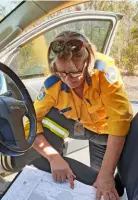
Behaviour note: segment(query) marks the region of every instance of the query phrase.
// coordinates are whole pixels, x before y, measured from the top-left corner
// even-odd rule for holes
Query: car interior
[[[93,32],[88,34],[93,36],[92,41],[95,40],[95,44],[99,51],[108,55],[114,38],[114,33],[117,28],[118,24],[123,17],[123,15],[119,13],[101,12],[89,11],[91,12],[83,12],[76,10],[70,13],[62,14],[62,10],[74,5],[78,5],[83,1],[21,1],[0,21],[0,88],[0,133],[0,152],[10,155],[20,155],[26,152],[30,149],[35,139],[36,121],[35,112],[33,107],[33,103],[48,72],[45,66],[47,65],[46,54],[48,45],[54,36],[56,34],[63,30],[69,29],[86,30],[91,26]],[[132,104],[135,115],[132,121],[129,133],[127,137],[125,145],[117,170],[126,189],[127,196],[121,200],[138,200],[138,163],[137,159],[138,155],[137,141],[138,135],[138,112],[137,101],[136,104]],[[65,143],[65,149],[64,153],[68,162],[71,164],[72,160],[87,152],[88,145],[87,141],[76,141],[67,139]],[[74,170],[77,174],[77,167],[82,167],[82,174],[78,174],[77,176],[80,181],[86,184],[90,185],[91,173],[91,169],[84,165],[89,165],[89,163],[85,163],[85,158],[81,158],[80,160],[75,161],[76,163]],[[26,116],[30,121],[31,128],[29,136],[27,140],[24,137],[23,118]],[[43,170],[50,171],[44,167],[44,163],[40,163],[36,161],[36,167]],[[6,139],[5,132],[9,131],[11,134]],[[61,15],[53,17],[55,13],[61,11]],[[16,139],[18,146],[13,142],[13,135]],[[40,51],[40,49],[43,50],[41,56],[37,57]],[[15,174],[12,178],[11,185],[14,181]],[[84,173],[84,168],[87,168],[87,174]],[[102,33],[103,37],[99,38]],[[8,129],[10,124],[11,130]],[[23,68],[26,64],[27,68]],[[34,54],[36,57],[34,60]]]

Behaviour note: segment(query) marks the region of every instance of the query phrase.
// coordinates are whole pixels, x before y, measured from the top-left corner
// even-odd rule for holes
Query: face
[[[72,39],[66,38],[68,39],[62,38],[62,41],[60,37],[60,41],[58,38],[59,46],[57,46],[57,51],[55,57],[54,63],[55,67],[54,71],[61,79],[64,82],[71,88],[75,88],[79,86],[84,81],[86,74],[86,68],[88,64],[88,52],[85,46],[82,41],[79,44],[79,40]],[[54,51],[56,49],[55,47]]]

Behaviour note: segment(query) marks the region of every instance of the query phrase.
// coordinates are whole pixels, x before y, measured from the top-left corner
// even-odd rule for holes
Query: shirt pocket
[[[98,89],[94,89],[92,93],[88,95],[90,96],[89,97],[85,99],[87,103],[88,112],[91,114],[94,114],[95,112],[104,108],[104,105],[103,105],[100,93]]]

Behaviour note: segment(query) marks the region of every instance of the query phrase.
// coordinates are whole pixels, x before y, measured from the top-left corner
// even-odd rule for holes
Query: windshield
[[[17,0],[19,1],[15,0],[17,1],[3,0],[1,0],[0,3],[0,23],[4,17],[5,17],[19,5],[22,1]]]

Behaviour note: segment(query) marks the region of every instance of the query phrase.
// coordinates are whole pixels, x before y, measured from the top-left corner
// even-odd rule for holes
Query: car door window
[[[40,36],[34,39],[30,42],[21,47],[19,52],[17,56],[15,56],[10,65],[10,66],[22,79],[46,76],[49,73],[48,69],[47,56],[47,52],[49,44],[56,35],[65,30],[76,30],[86,34],[92,43],[97,49],[99,52],[103,52],[104,47],[112,28],[112,22],[111,20],[107,20],[95,19],[96,20],[91,20],[77,21],[64,24],[56,27],[46,32]]]

